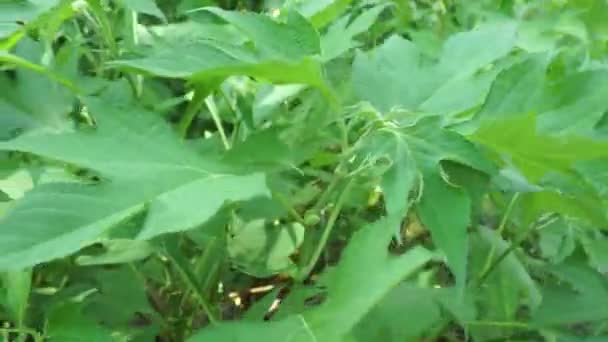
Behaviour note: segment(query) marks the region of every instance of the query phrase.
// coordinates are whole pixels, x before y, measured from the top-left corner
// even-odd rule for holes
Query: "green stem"
[[[304,219],[296,210],[286,197],[281,193],[277,192],[273,192],[273,195],[279,202],[288,212],[293,218],[295,220],[304,226],[306,226]]]
[[[104,10],[100,0],[87,0],[89,7],[98,21],[102,36],[110,52],[110,57],[114,57],[118,56],[118,47],[114,39],[114,34],[112,29],[112,25],[109,19]]]
[[[181,254],[176,237],[166,237],[164,245],[167,253],[169,257],[173,262],[181,276],[198,300],[209,321],[213,325],[217,325],[219,321],[211,304],[207,299],[204,293],[204,290],[198,281],[187,260]]]
[[[198,88],[194,90],[194,94],[192,99],[188,105],[184,114],[178,124],[178,132],[182,138],[186,138],[189,128],[193,120],[196,115],[200,110],[205,100],[206,92],[202,89]]]
[[[335,168],[334,172],[333,177],[315,204],[313,210],[317,211],[321,210],[326,203],[329,197],[332,193],[335,188],[338,184],[343,178],[342,170],[344,166],[344,162],[342,162]]]
[[[0,62],[4,62],[13,64],[17,66],[25,68],[45,75],[66,87],[76,94],[80,93],[80,91],[70,80],[66,79],[59,75],[53,72],[41,65],[31,62],[20,57],[4,51],[0,51]]]
[[[482,285],[488,277],[506,257],[520,245],[529,235],[529,234],[535,230],[535,226],[533,226],[526,231],[517,239],[505,250],[499,255],[489,267],[482,272],[478,279],[477,286],[478,287]]]
[[[319,241],[311,257],[306,265],[298,273],[296,281],[302,281],[307,278],[310,273],[315,266],[325,247],[341,211],[345,200],[349,193],[354,179],[350,179],[343,190],[338,199],[336,205],[333,209]]]
[[[516,202],[520,195],[520,193],[515,193],[512,197],[507,207],[497,230],[499,236],[502,236],[503,233],[509,218],[512,212]],[[482,269],[481,275],[486,274],[490,268],[496,252],[496,246],[493,244]],[[479,279],[483,278],[480,275]]]
[[[527,324],[523,322],[507,321],[468,321],[470,322],[465,322],[465,325],[478,326],[489,326],[493,327],[512,328],[527,329],[531,329],[531,327]]]
[[[205,100],[205,102],[219,133],[225,149],[229,151],[230,147],[231,147],[224,130],[218,110],[213,99],[212,95],[209,95]]]

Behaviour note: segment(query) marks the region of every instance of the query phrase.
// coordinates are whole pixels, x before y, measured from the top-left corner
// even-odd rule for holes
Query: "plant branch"
[[[340,213],[345,200],[349,193],[354,180],[351,178],[346,185],[339,197],[335,206],[332,211],[321,237],[309,261],[297,274],[296,280],[301,281],[307,278],[310,273],[316,264],[326,245]]]

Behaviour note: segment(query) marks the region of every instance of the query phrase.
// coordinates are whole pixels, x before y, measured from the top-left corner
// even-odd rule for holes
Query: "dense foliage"
[[[377,0],[227,1],[194,0],[0,0],[0,341],[331,341],[608,341],[608,4],[605,0],[553,1]]]

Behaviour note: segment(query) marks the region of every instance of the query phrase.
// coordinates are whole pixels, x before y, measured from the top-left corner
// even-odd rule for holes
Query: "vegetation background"
[[[184,341],[195,342],[218,341],[521,341],[608,342],[608,8],[607,0],[437,0],[247,0],[0,0],[0,341]]]

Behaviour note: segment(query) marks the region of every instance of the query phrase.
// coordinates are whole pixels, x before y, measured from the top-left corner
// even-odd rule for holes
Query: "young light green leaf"
[[[305,1],[298,1],[297,10],[310,20],[314,27],[318,29],[322,28],[337,19],[348,7],[353,0],[309,0]]]
[[[161,234],[194,228],[209,219],[226,201],[241,200],[267,194],[264,175],[252,174],[240,176],[226,173],[227,168],[218,163],[200,156],[175,136],[156,114],[147,112],[132,106],[116,104],[97,99],[88,99],[88,108],[95,116],[97,128],[57,134],[39,132],[25,135],[11,141],[0,143],[0,150],[14,150],[31,153],[76,165],[96,171],[109,180],[96,185],[68,184],[49,184],[38,187],[21,201],[0,221],[0,244],[3,254],[0,258],[0,268],[16,268],[47,261],[68,255],[90,243],[115,224],[149,207],[149,213],[139,239],[148,239]]]
[[[536,119],[534,115],[524,115],[502,120],[483,123],[471,138],[476,140],[497,152],[508,155],[521,172],[533,182],[537,182],[550,171],[559,172],[567,172],[577,161],[594,159],[608,156],[608,143],[591,138],[575,135],[560,137],[549,136],[538,133],[536,127]]]

